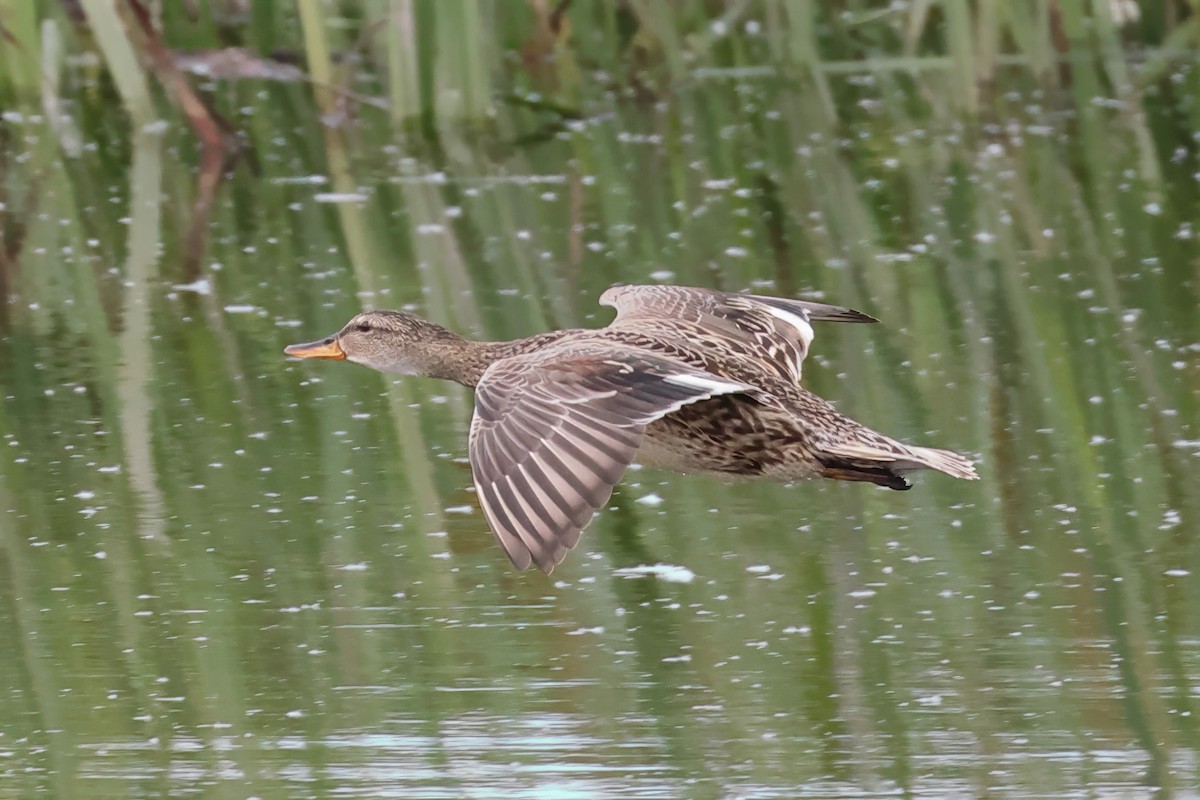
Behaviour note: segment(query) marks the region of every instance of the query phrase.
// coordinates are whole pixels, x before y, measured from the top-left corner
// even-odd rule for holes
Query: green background
[[[206,221],[196,227],[200,145],[126,0],[0,3],[0,577],[0,797],[665,798],[1199,796],[1200,507],[1200,270],[1197,249],[1197,19],[1191,2],[1142,3],[1136,20],[1108,0],[578,2],[419,0],[151,3],[157,39],[190,69],[187,79],[239,143]],[[872,313],[880,326],[820,326],[805,381],[845,412],[895,437],[975,454],[983,480],[973,484],[926,472],[909,493],[832,483],[734,485],[643,470],[631,472],[565,564],[550,577],[513,572],[477,511],[464,456],[471,393],[454,385],[384,376],[345,364],[288,362],[281,347],[331,333],[361,307],[409,307],[468,335],[496,339],[609,320],[595,299],[611,283],[659,281],[825,299]],[[227,48],[245,48],[239,69],[211,71]],[[629,569],[660,562],[681,568],[648,576]]]

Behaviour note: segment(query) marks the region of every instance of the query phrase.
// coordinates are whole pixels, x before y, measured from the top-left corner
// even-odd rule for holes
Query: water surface
[[[241,165],[221,188],[198,273],[182,266],[195,154],[183,130],[151,129],[65,159],[53,148],[32,153],[48,170],[18,211],[30,212],[0,347],[0,641],[4,650],[0,738],[0,797],[609,797],[1198,797],[1200,636],[1196,494],[1191,473],[1200,457],[1195,169],[1190,127],[1153,105],[1149,120],[1103,103],[1079,105],[1014,70],[986,113],[966,116],[935,102],[946,73],[852,73],[834,80],[836,107],[826,110],[808,84],[763,62],[756,71],[702,70],[647,103],[593,85],[577,119],[544,133],[536,113],[504,106],[493,129],[457,132],[434,148],[366,113],[358,127],[320,127],[300,87],[238,84],[234,118],[256,143],[259,173]],[[883,324],[819,328],[806,380],[842,410],[900,439],[974,453],[982,481],[923,474],[909,493],[845,484],[735,484],[636,469],[555,574],[516,573],[493,542],[474,500],[464,453],[471,395],[457,385],[382,376],[351,365],[286,361],[283,345],[331,333],[361,307],[408,307],[469,335],[496,339],[609,320],[595,298],[619,281],[680,283],[823,299],[864,309]],[[6,128],[54,140],[44,120],[8,118]],[[9,161],[26,146],[9,136]]]

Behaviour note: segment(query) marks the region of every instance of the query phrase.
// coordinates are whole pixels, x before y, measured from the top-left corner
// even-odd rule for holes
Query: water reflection
[[[192,172],[171,141],[139,140],[131,172],[106,160],[65,166],[44,155],[46,219],[30,225],[0,353],[0,488],[5,701],[0,710],[0,796],[121,797],[215,793],[243,796],[509,797],[1196,796],[1200,647],[1196,495],[1187,474],[1199,455],[1200,343],[1191,171],[1156,168],[1191,139],[1186,124],[1130,120],[1102,104],[1067,107],[1016,78],[984,122],[966,122],[938,102],[942,78],[876,73],[817,94],[775,76],[700,76],[651,107],[597,95],[596,112],[545,144],[496,152],[464,138],[441,154],[372,127],[280,139],[267,118],[291,127],[292,101],[270,92],[246,95],[264,179],[237,173],[213,221],[203,281],[184,281],[172,209],[186,202]],[[612,282],[657,280],[783,293],[816,292],[882,318],[878,331],[822,331],[807,380],[844,411],[912,441],[937,441],[981,454],[984,479],[973,486],[929,475],[903,495],[863,487],[734,485],[639,470],[628,477],[570,562],[551,579],[513,573],[486,533],[463,460],[470,396],[457,388],[388,379],[352,368],[315,371],[277,357],[299,329],[331,330],[362,305],[414,308],[465,333],[495,339],[608,320],[591,300]],[[367,199],[330,204],[321,192]]]

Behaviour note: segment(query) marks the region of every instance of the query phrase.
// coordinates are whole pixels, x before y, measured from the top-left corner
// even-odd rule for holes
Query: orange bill
[[[311,342],[288,345],[283,352],[287,355],[299,358],[316,358],[342,360],[346,359],[346,354],[336,339],[330,338]]]

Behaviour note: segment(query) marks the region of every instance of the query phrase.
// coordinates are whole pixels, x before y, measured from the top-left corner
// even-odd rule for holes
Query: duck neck
[[[450,380],[469,387],[475,387],[488,367],[493,363],[501,359],[537,350],[557,340],[571,331],[553,331],[525,338],[501,342],[476,341],[463,338],[441,342],[429,346],[427,357],[427,374],[434,378]]]
[[[439,342],[428,347],[426,355],[427,361],[426,374],[430,377],[452,381],[470,387],[476,386],[484,371],[495,361],[502,357],[501,346],[508,343],[496,342],[485,342],[459,338],[457,341]]]

